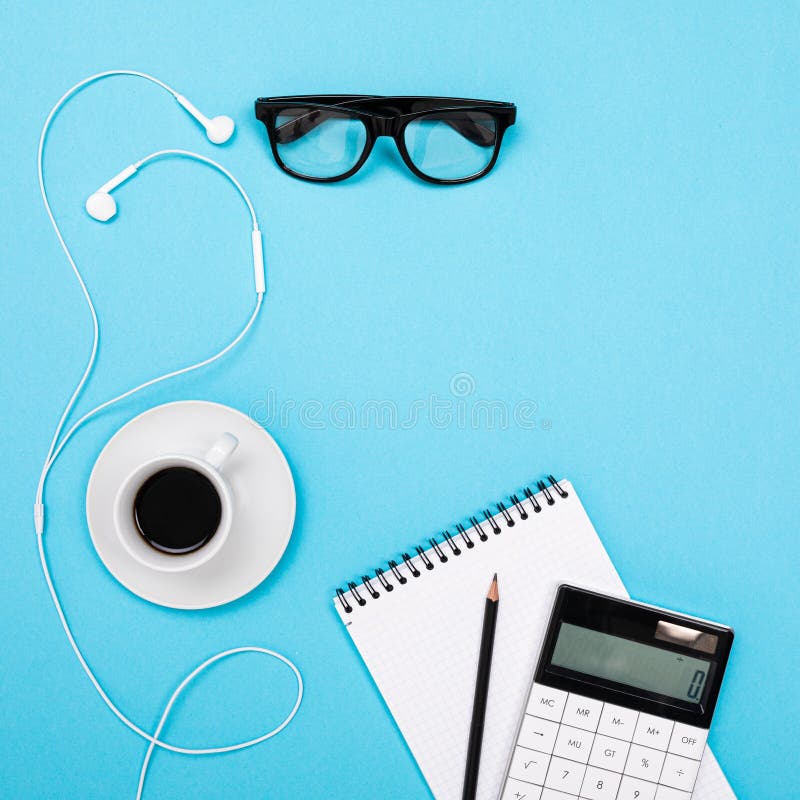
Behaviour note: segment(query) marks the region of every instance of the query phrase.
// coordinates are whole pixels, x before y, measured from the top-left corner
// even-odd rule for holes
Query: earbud
[[[222,115],[213,118],[205,125],[206,133],[210,141],[215,144],[222,144],[229,140],[234,131],[234,122],[230,117]]]
[[[94,219],[101,222],[106,222],[116,215],[117,211],[117,206],[113,197],[108,193],[99,191],[90,195],[86,201],[85,206],[87,213]]]
[[[224,116],[217,116],[211,119],[202,114],[195,106],[182,95],[175,95],[177,101],[190,115],[196,119],[205,130],[208,138],[211,142],[218,145],[227,142],[233,134],[235,126],[234,122],[230,117]]]
[[[86,200],[85,208],[90,217],[100,222],[107,222],[117,214],[117,205],[110,192],[136,173],[138,168],[134,165],[130,165],[104,184]]]

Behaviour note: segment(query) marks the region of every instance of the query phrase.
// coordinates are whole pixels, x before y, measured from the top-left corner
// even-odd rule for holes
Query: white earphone
[[[204,127],[208,139],[214,144],[219,145],[228,141],[234,132],[234,122],[229,116],[217,116],[211,119],[206,117],[185,97],[170,90],[173,94],[178,103],[193,117]]]
[[[256,298],[255,307],[243,328],[227,345],[206,359],[153,378],[102,403],[83,415],[64,432],[64,427],[93,369],[99,345],[99,325],[96,310],[86,285],[61,232],[49,202],[44,177],[43,158],[47,134],[55,116],[68,99],[87,85],[107,77],[125,75],[140,77],[157,84],[172,94],[180,105],[203,126],[210,141],[218,145],[227,141],[233,133],[234,123],[229,117],[221,116],[208,119],[184,97],[159,80],[144,73],[127,70],[113,70],[94,75],[80,82],[67,91],[52,108],[42,128],[38,151],[38,174],[40,193],[50,222],[81,289],[92,319],[93,341],[88,362],[67,403],[55,428],[39,479],[34,506],[34,522],[41,568],[52,600],[67,638],[81,666],[103,701],[121,722],[149,743],[140,771],[136,799],[140,800],[148,767],[155,747],[191,755],[215,754],[244,749],[273,737],[289,724],[299,709],[303,694],[303,682],[299,670],[288,658],[276,652],[257,646],[236,647],[211,656],[193,670],[178,686],[169,699],[153,734],[148,733],[129,719],[108,696],[81,652],[68,623],[51,575],[44,546],[45,517],[44,492],[47,477],[63,448],[82,425],[101,411],[150,386],[201,368],[223,357],[241,341],[255,322],[263,303],[265,284],[262,238],[253,204],[238,180],[226,169],[212,159],[186,150],[170,149],[155,152],[125,168],[90,196],[85,205],[87,213],[95,220],[106,222],[115,216],[117,207],[111,192],[149,163],[163,157],[183,157],[208,165],[223,175],[236,189],[246,204],[252,223],[251,237]],[[242,653],[258,653],[277,659],[291,669],[297,681],[297,696],[293,707],[282,723],[273,729],[252,739],[234,744],[204,748],[191,748],[176,746],[159,738],[175,701],[188,685],[203,671],[220,660]]]
[[[54,112],[73,94],[88,84],[107,77],[116,76],[132,76],[147,80],[159,86],[165,90],[204,128],[207,138],[213,143],[217,145],[223,144],[229,140],[234,133],[235,125],[233,120],[229,117],[224,115],[208,118],[193,105],[188,99],[160,80],[149,74],[132,70],[109,70],[88,77],[71,88],[54,107]]]
[[[134,165],[130,165],[104,184],[87,198],[85,208],[88,214],[94,219],[101,222],[107,222],[117,214],[117,206],[111,192],[130,177],[136,173],[137,169]]]
[[[169,92],[182,107],[204,128],[207,138],[215,145],[223,144],[231,138],[235,129],[235,123],[230,117],[221,115],[209,119],[201,112],[185,97],[163,82],[145,73],[127,70],[114,70],[94,75],[72,88],[55,107],[56,109],[74,93],[88,84],[105,77],[127,75],[143,78],[154,83]],[[90,216],[98,221],[106,222],[115,216],[117,209],[111,191],[133,175],[138,167],[131,165],[107,182],[88,198],[85,207]]]

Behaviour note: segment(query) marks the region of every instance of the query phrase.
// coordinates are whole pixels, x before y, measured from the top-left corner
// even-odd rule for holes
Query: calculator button
[[[567,692],[534,683],[528,700],[527,713],[539,717],[557,722],[561,720],[567,696]]]
[[[675,723],[670,743],[668,748],[669,752],[695,759],[699,761],[703,755],[708,731],[705,729],[699,728],[681,723]]]
[[[642,778],[657,782],[660,774],[666,753],[639,745],[633,744],[630,749],[625,769],[625,774],[635,777]]]
[[[616,800],[655,800],[656,784],[643,780],[623,775],[620,785]]]
[[[626,742],[621,741],[610,737],[596,735],[592,749],[589,761],[593,766],[613,770],[619,773],[623,773],[630,745]]]
[[[552,757],[545,782],[546,787],[576,795],[580,790],[586,768],[583,764],[579,764],[573,761],[556,757]]]
[[[610,736],[630,742],[632,740],[637,720],[638,712],[619,706],[609,704],[605,704],[600,719],[597,732],[606,736]]]
[[[659,785],[656,791],[655,800],[690,800],[691,796],[690,793]]]
[[[567,758],[587,764],[592,747],[594,735],[592,733],[567,726],[561,726],[558,732],[554,749],[554,754],[560,757]]]
[[[547,771],[547,766],[550,759],[547,755],[516,746],[509,771],[509,776],[514,779],[542,785]]]
[[[546,753],[552,753],[559,727],[557,723],[530,716],[526,714],[522,723],[517,743],[521,746]]]
[[[587,768],[580,793],[581,798],[585,798],[588,800],[615,800],[621,777],[621,775],[591,766]]]
[[[642,713],[639,716],[633,738],[634,743],[651,747],[666,751],[669,743],[674,723],[670,720],[660,717]]]
[[[575,800],[575,795],[571,794],[567,794],[563,792],[547,788],[544,788],[541,796],[541,800]]]
[[[519,781],[509,778],[506,783],[504,792],[502,796],[502,800],[540,800],[542,791],[541,787]]]
[[[663,767],[659,782],[673,788],[684,790],[690,792],[694,785],[700,762],[695,760],[671,754],[667,754]]]
[[[601,701],[583,697],[575,694],[570,694],[567,700],[562,720],[562,724],[571,725],[585,730],[594,731],[596,730],[603,705]]]

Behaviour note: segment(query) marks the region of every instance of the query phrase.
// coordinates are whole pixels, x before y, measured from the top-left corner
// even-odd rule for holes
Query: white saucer
[[[158,406],[136,417],[120,429],[105,446],[95,464],[88,484],[86,502],[87,519],[93,544],[102,562],[115,578],[133,593],[153,603],[177,609],[204,609],[228,603],[248,593],[262,582],[278,563],[290,539],[295,517],[296,501],[294,484],[289,466],[279,447],[266,431],[243,413],[221,404],[202,401],[181,401]],[[240,444],[224,468],[234,496],[233,523],[228,539],[218,554],[205,564],[186,572],[166,573],[153,570],[134,560],[123,547],[114,529],[113,505],[119,486],[130,471],[145,460],[161,455],[178,452],[202,456],[223,432],[230,432],[238,438]]]

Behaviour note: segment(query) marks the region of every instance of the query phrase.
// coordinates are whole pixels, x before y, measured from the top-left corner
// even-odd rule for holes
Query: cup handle
[[[219,470],[227,459],[235,450],[240,442],[233,434],[226,432],[215,442],[202,459],[215,469]]]

